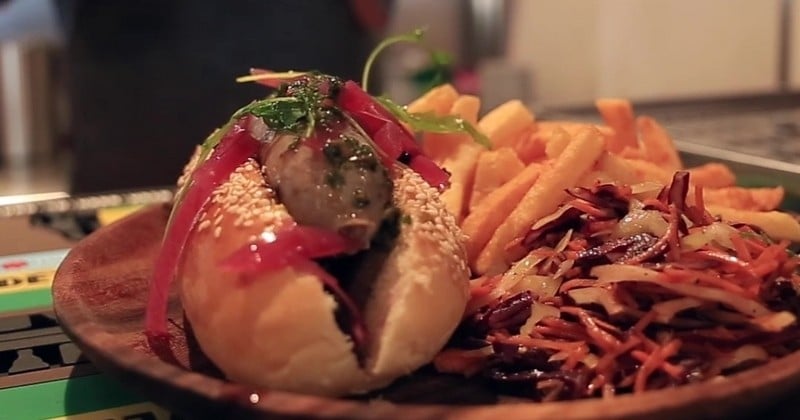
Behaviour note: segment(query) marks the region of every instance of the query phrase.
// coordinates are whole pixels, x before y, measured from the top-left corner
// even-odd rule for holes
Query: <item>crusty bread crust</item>
[[[334,313],[337,303],[314,275],[290,269],[248,277],[234,275],[218,270],[219,261],[261,233],[291,219],[283,206],[277,203],[273,192],[265,185],[257,164],[253,160],[243,165],[217,190],[191,238],[180,275],[183,306],[201,348],[231,380],[249,385],[312,394],[335,396],[364,392],[383,386],[429,362],[443,346],[461,318],[468,297],[468,272],[462,237],[452,216],[445,211],[437,193],[412,171],[403,168],[395,181],[394,201],[406,217],[395,247],[388,256],[364,309],[365,321],[371,338],[364,368],[358,365],[350,338],[338,328]]]

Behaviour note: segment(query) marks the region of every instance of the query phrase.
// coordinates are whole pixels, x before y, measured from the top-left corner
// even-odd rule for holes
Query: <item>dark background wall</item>
[[[286,70],[316,69],[357,80],[373,39],[358,7],[371,1],[321,0],[149,0],[125,1],[58,0],[59,15],[66,35],[66,72],[71,111],[70,131],[75,157],[71,177],[72,192],[77,193],[134,187],[172,184],[194,146],[240,106],[267,93],[264,89],[252,84],[235,84],[234,77],[247,73],[250,67]]]

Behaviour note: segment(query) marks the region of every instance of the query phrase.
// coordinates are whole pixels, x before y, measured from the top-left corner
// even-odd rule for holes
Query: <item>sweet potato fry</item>
[[[680,170],[683,166],[676,148],[671,138],[665,129],[656,121],[652,118],[644,116],[637,118],[636,122],[641,138],[642,145],[646,159],[669,171],[673,171]]]
[[[707,188],[721,188],[734,186],[736,182],[736,177],[726,165],[712,162],[693,168],[688,169],[690,173],[690,180],[693,184]]]
[[[766,212],[735,209],[728,207],[711,205],[706,208],[713,216],[721,217],[725,221],[735,223],[744,223],[753,225],[763,229],[765,233],[774,239],[780,240],[785,239],[796,242],[800,241],[800,225],[797,218],[787,213],[776,211],[770,211]]]
[[[478,128],[491,140],[494,149],[506,146],[513,147],[522,137],[535,123],[534,114],[518,100],[511,100],[499,106],[488,113],[478,122]]]
[[[530,164],[521,172],[507,183],[492,192],[474,208],[464,220],[462,226],[462,231],[467,237],[466,245],[468,256],[468,261],[473,262],[481,250],[489,240],[492,234],[511,213],[525,194],[534,184],[543,170],[549,170],[549,164]]]
[[[498,149],[489,151],[484,151],[479,155],[476,167],[473,187],[469,202],[469,207],[470,211],[477,206],[480,201],[492,191],[498,188],[513,178],[524,169],[524,165],[510,147],[503,147]]]
[[[596,128],[592,127],[580,131],[555,161],[552,169],[545,171],[539,180],[528,191],[509,216],[494,233],[474,263],[474,269],[478,274],[503,272],[509,265],[505,253],[505,248],[510,241],[521,236],[538,219],[553,212],[566,197],[565,190],[572,187],[593,167],[603,151],[604,140],[601,134]]]
[[[750,188],[732,187],[716,189],[703,189],[704,202],[709,205],[725,207],[742,210],[765,211],[774,210],[779,207],[784,197],[785,190],[781,186],[773,188]]]
[[[451,84],[445,84],[436,87],[430,90],[422,96],[408,105],[408,111],[414,113],[422,113],[431,112],[437,115],[445,115],[450,111],[452,106],[459,96],[457,92]]]
[[[613,98],[603,98],[595,101],[595,105],[606,124],[614,130],[614,134],[608,140],[607,149],[613,153],[620,153],[625,147],[638,148],[636,128],[632,106],[629,100]]]

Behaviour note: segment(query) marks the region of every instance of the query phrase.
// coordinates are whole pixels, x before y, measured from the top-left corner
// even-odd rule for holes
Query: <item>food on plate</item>
[[[239,81],[253,81],[274,89],[267,98],[247,104],[198,148],[178,181],[179,189],[154,270],[146,326],[151,347],[163,346],[167,340],[167,292],[172,278],[178,278],[183,307],[201,348],[230,379],[250,385],[338,397],[378,389],[430,362],[441,372],[483,377],[498,390],[546,401],[635,393],[712,379],[767,362],[800,348],[800,260],[792,245],[800,241],[798,217],[778,211],[786,193],[782,187],[741,188],[729,167],[714,162],[686,169],[668,131],[650,116],[637,116],[629,100],[614,98],[595,101],[602,122],[540,121],[521,101],[511,100],[480,116],[480,99],[442,84],[405,107],[367,93],[368,70],[377,53],[395,42],[420,40],[418,34],[389,38],[369,57],[362,85],[316,72],[277,73],[256,69]]]
[[[667,131],[650,117],[634,115],[632,105],[623,99],[602,99],[596,104],[606,125],[567,121],[529,121],[530,135],[504,139],[492,137],[494,150],[481,152],[483,156],[514,149],[525,168],[508,177],[506,167],[476,169],[482,178],[499,180],[495,188],[467,210],[461,226],[467,238],[467,253],[472,272],[470,300],[459,328],[433,363],[438,371],[482,378],[499,390],[544,402],[641,392],[712,379],[762,364],[800,348],[800,273],[800,260],[792,244],[800,242],[798,217],[777,210],[785,194],[783,187],[743,188],[735,186],[735,176],[724,164],[712,163],[686,169]],[[494,125],[493,132],[520,132],[515,122],[510,130]],[[480,187],[477,173],[473,190]]]
[[[449,115],[460,99],[442,93],[416,105],[442,115],[412,112],[385,99],[373,97],[355,82],[316,72],[274,73],[258,69],[243,79],[271,86],[272,94],[238,109],[227,124],[213,133],[196,151],[184,170],[153,275],[145,329],[153,349],[167,343],[167,292],[172,278],[179,280],[183,309],[201,349],[229,379],[251,386],[333,396],[368,392],[429,363],[458,325],[468,298],[468,272],[463,236],[440,194],[449,188],[451,176],[422,151],[410,130],[459,137],[464,144],[480,148],[488,142],[469,122]],[[465,113],[477,108],[473,102],[460,104]],[[464,186],[467,182],[463,175],[458,181]]]

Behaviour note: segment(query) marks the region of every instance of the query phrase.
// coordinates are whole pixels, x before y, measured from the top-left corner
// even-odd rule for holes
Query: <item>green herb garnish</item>
[[[398,35],[387,38],[376,46],[368,57],[363,70],[362,77],[362,88],[368,92],[368,82],[371,69],[378,55],[384,50],[390,46],[395,44],[405,42],[420,43],[424,35],[424,29],[419,28],[410,33]]]
[[[285,72],[279,72],[267,73],[255,74],[237,77],[236,81],[240,83],[256,81],[260,80],[277,79],[289,79],[307,74],[307,72],[302,72],[289,71]]]
[[[460,132],[468,134],[478,143],[488,149],[491,149],[491,143],[488,138],[469,123],[460,117],[452,115],[442,116],[437,116],[431,113],[411,113],[404,107],[395,103],[386,97],[375,97],[379,102],[397,118],[410,126],[412,130],[433,133],[447,133]]]
[[[309,105],[299,99],[292,97],[279,97],[255,102],[244,109],[241,114],[250,114],[262,119],[271,129],[278,131],[284,131],[293,132],[301,128],[306,122],[305,120],[308,114]]]

